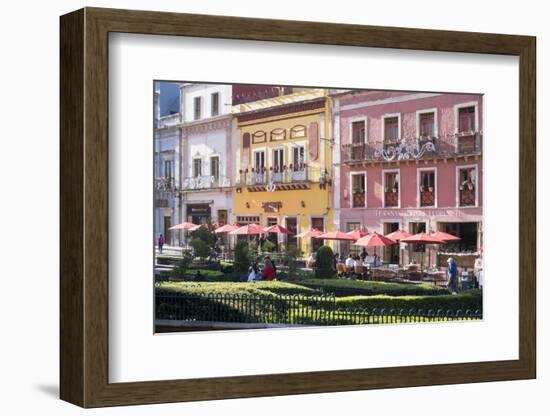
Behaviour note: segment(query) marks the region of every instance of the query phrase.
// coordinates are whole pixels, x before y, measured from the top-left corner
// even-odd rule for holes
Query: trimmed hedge
[[[326,293],[332,293],[338,297],[342,297],[358,295],[372,296],[377,295],[402,296],[438,296],[450,294],[447,289],[441,288],[428,284],[419,284],[403,283],[348,280],[340,280],[334,279],[329,281],[322,279],[306,279],[299,282],[303,286],[315,289],[319,289]]]
[[[451,310],[456,311],[461,309],[464,313],[467,309],[473,312],[477,310],[482,311],[482,298],[481,291],[477,290],[472,290],[454,295],[432,296],[403,296],[397,297],[384,295],[368,296],[356,296],[340,298],[336,299],[337,308],[348,309],[350,308],[385,309],[403,310],[407,311],[411,309],[416,310],[421,309],[425,311],[430,310],[436,311],[440,309],[444,311]]]

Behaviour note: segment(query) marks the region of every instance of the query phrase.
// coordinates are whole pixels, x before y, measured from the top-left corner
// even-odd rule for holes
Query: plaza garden
[[[206,228],[190,233],[189,249],[177,254],[156,255],[155,280],[155,302],[157,327],[169,326],[184,328],[254,328],[301,325],[333,325],[374,324],[468,320],[482,319],[482,294],[480,289],[465,289],[453,294],[449,289],[435,284],[398,278],[384,281],[372,281],[368,275],[339,275],[333,265],[333,252],[325,245],[316,253],[316,268],[306,268],[299,254],[291,250],[276,253],[262,251],[256,243],[241,239],[236,245],[232,261],[219,260],[214,254],[215,236]],[[277,271],[275,280],[247,281],[251,264],[258,259],[262,259],[267,255],[275,261]]]

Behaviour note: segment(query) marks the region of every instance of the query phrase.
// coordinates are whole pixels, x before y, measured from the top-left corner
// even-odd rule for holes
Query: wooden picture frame
[[[60,333],[60,395],[62,399],[83,407],[93,407],[344,391],[536,378],[536,372],[536,258],[536,179],[535,126],[536,122],[535,37],[523,36],[274,20],[91,8],[85,8],[63,16],[60,21],[61,105],[61,160]],[[127,383],[109,383],[108,374],[108,59],[108,36],[110,32],[305,43],[509,55],[518,56],[520,69],[519,114],[520,205],[519,210],[520,251],[519,256],[519,359],[515,360],[312,372]]]

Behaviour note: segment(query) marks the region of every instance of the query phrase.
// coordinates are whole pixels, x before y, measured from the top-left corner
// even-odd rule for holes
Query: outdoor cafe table
[[[434,271],[426,270],[423,272],[425,275],[422,280],[428,282],[435,284],[438,282],[441,282],[445,280],[446,271]]]

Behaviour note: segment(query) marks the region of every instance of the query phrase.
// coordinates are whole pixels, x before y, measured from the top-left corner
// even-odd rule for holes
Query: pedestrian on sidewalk
[[[162,254],[163,247],[165,242],[164,239],[162,232],[159,236],[158,240],[157,244],[158,242],[159,253]]]

